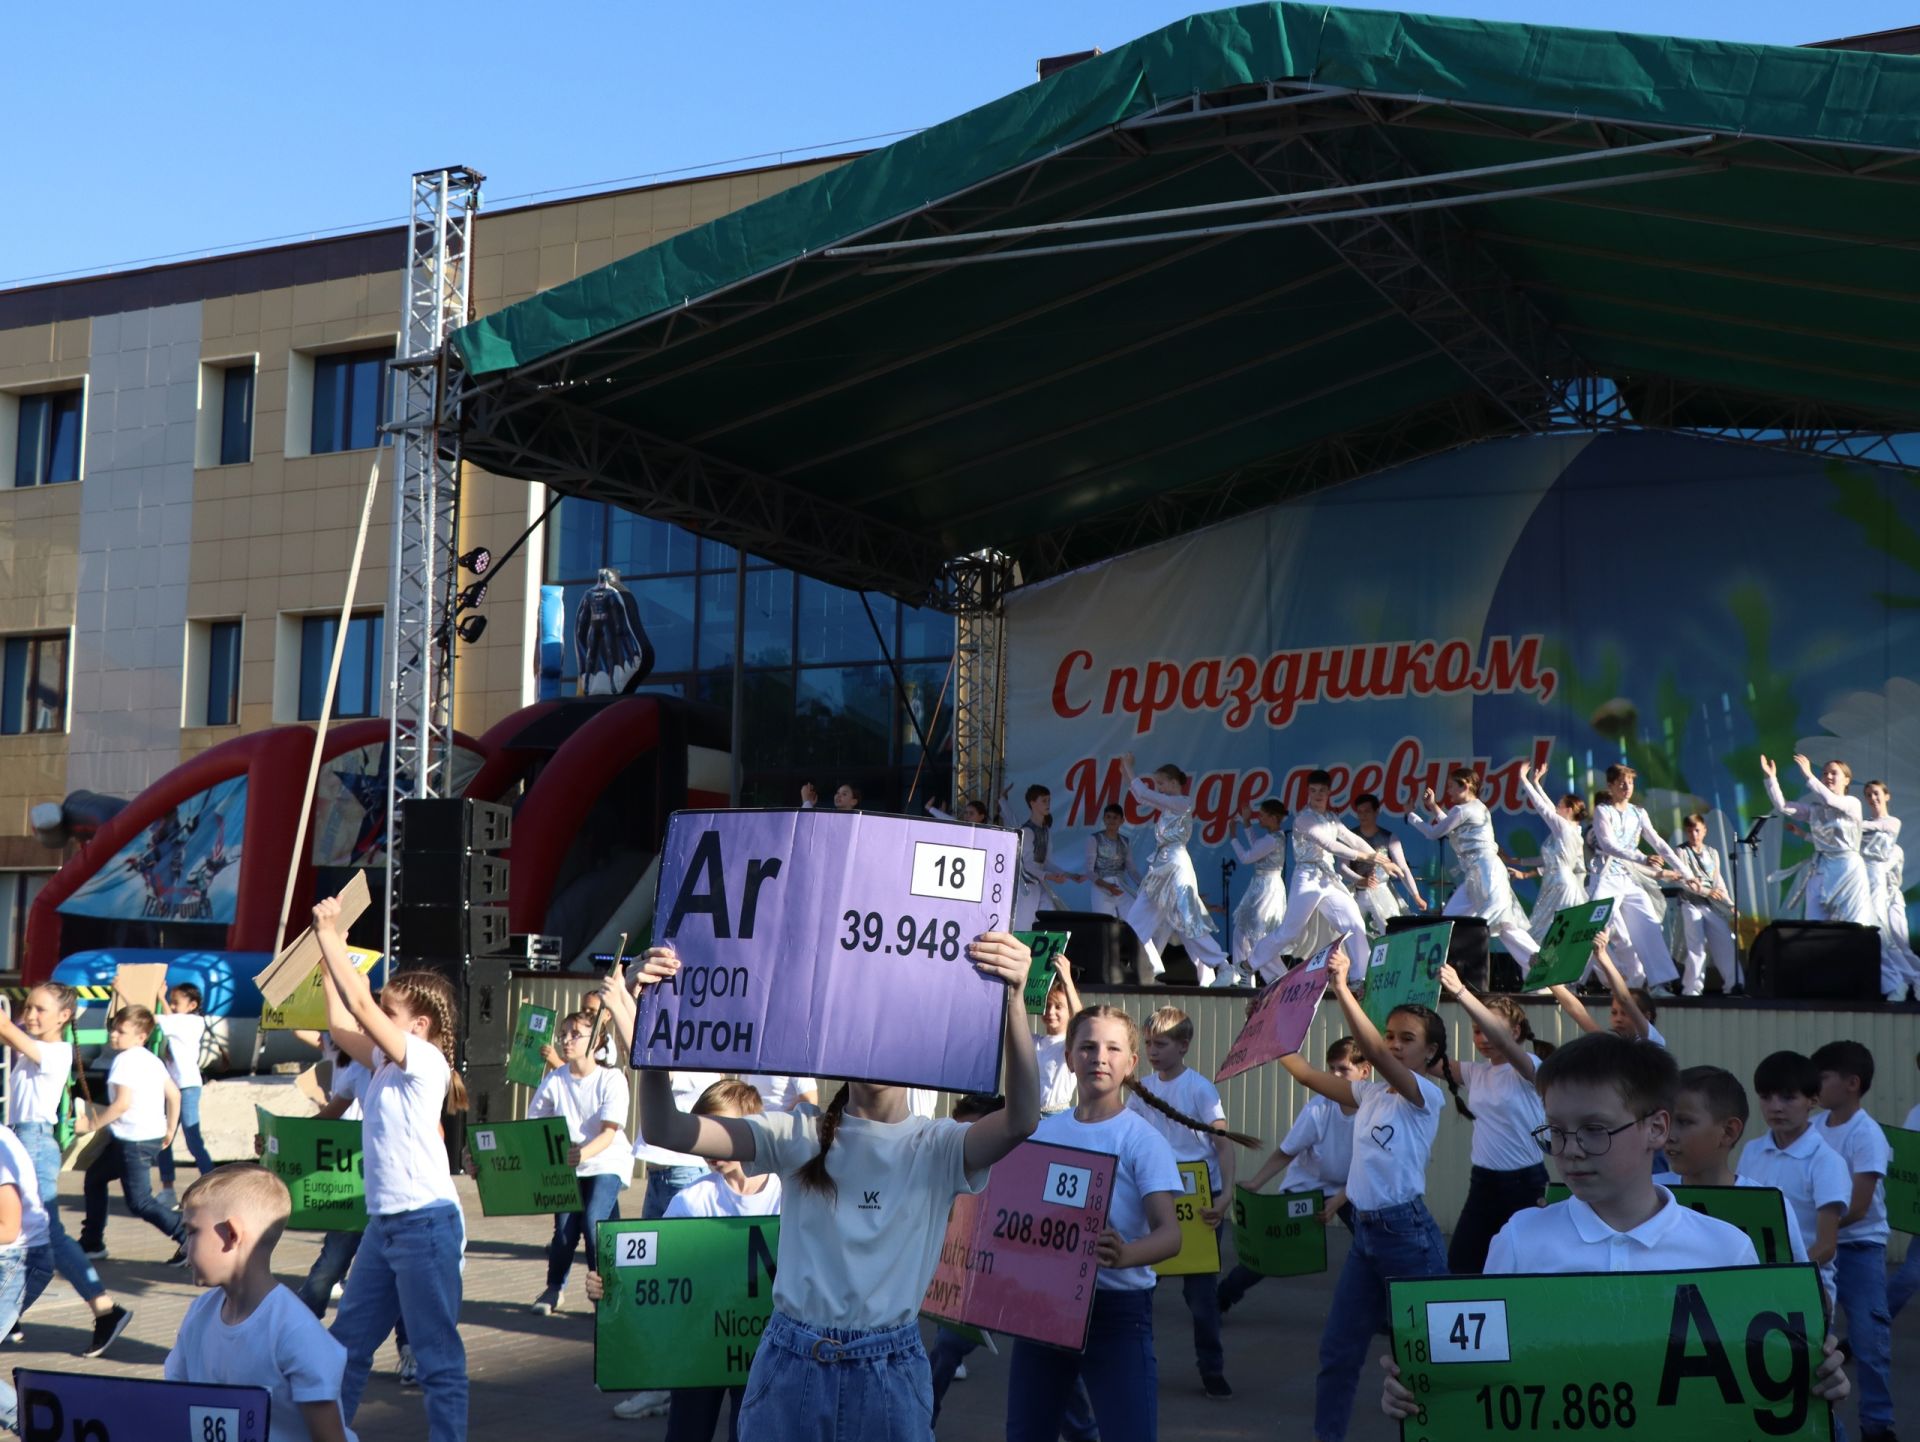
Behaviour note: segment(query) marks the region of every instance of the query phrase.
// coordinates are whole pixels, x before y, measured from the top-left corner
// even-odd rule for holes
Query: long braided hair
[[[449,1065],[449,1078],[444,1110],[448,1115],[467,1111],[469,1104],[467,1091],[457,1067],[455,1050],[456,1022],[455,996],[451,983],[439,973],[422,969],[411,969],[391,975],[382,990],[391,992],[413,1014],[427,1017],[429,1022],[427,1041],[437,1046]]]
[[[820,1122],[818,1135],[819,1149],[815,1156],[801,1166],[795,1173],[795,1179],[802,1187],[825,1195],[830,1198],[837,1198],[837,1185],[827,1170],[827,1156],[834,1143],[839,1125],[849,1100],[851,1088],[850,1084],[842,1086],[825,1109]]]
[[[1468,1106],[1461,1093],[1452,1067],[1448,1065],[1447,1032],[1443,1021],[1437,1012],[1423,1005],[1408,1003],[1395,1007],[1388,1019],[1390,1025],[1394,1016],[1405,1014],[1422,1022],[1428,1044],[1435,1049],[1427,1068],[1438,1068],[1459,1113],[1470,1120],[1476,1119],[1475,1114]]]
[[[1245,1147],[1257,1148],[1262,1145],[1260,1139],[1246,1134],[1217,1128],[1208,1123],[1185,1114],[1146,1088],[1132,1075],[1122,1080],[1122,1086],[1144,1106],[1186,1127],[1210,1137],[1223,1136]],[[1067,1050],[1071,1054],[1074,1036],[1084,1023],[1098,1018],[1120,1022],[1128,1034],[1130,1047],[1137,1057],[1140,1050],[1140,1034],[1138,1025],[1132,1016],[1120,1008],[1103,1004],[1084,1007],[1070,1022],[1067,1031]]]

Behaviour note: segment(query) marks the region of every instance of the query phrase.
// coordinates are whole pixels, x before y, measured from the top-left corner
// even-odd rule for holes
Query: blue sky
[[[548,8],[490,0],[294,6],[202,0],[190,6],[107,4],[23,7],[7,21],[7,57],[0,61],[0,119],[16,138],[0,163],[7,223],[0,227],[0,288],[52,273],[111,268],[168,256],[392,222],[403,214],[409,173],[435,164],[468,163],[487,174],[486,206],[499,209],[535,192],[605,187],[688,167],[713,168],[932,124],[1031,82],[1038,56],[1116,45],[1206,7],[1191,0],[983,0],[937,6],[918,0],[845,0],[800,7],[757,3],[576,3]],[[1442,13],[1790,44],[1911,24],[1913,6],[1873,0],[1826,5],[1628,0],[1433,0],[1408,7]],[[448,59],[425,60],[437,33]]]

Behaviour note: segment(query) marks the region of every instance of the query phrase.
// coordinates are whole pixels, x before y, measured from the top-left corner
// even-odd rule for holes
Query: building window
[[[7,637],[4,646],[4,666],[0,670],[0,734],[14,735],[62,731],[66,722],[68,640],[65,634]]]
[[[313,360],[314,382],[310,450],[313,455],[371,448],[379,444],[379,425],[384,408],[385,382],[392,351],[384,349],[320,355]]]
[[[337,720],[380,715],[380,689],[383,667],[383,617],[379,612],[351,617],[331,716]],[[315,720],[320,717],[338,624],[337,615],[302,617],[298,713],[297,720]]]
[[[252,455],[255,368],[252,362],[225,368],[222,379],[222,399],[219,461],[221,465],[243,464],[251,461]]]
[[[19,397],[14,486],[26,487],[78,480],[80,471],[83,405],[82,391],[76,390],[23,395]]]
[[[205,725],[224,726],[237,724],[239,719],[240,676],[242,624],[239,620],[213,621],[208,628],[208,651]]]
[[[21,970],[27,919],[33,901],[54,873],[50,872],[0,871],[0,947],[5,951],[0,957],[0,972],[16,974]]]

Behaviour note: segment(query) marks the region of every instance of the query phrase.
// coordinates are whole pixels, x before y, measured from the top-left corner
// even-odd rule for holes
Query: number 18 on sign
[[[1419,1410],[1401,1425],[1406,1441],[1621,1432],[1634,1442],[1702,1442],[1706,1439],[1785,1438],[1824,1442],[1831,1437],[1830,1405],[1814,1396],[1814,1375],[1821,1358],[1824,1322],[1817,1274],[1810,1266],[1763,1266],[1666,1273],[1509,1275],[1390,1282],[1393,1355]]]

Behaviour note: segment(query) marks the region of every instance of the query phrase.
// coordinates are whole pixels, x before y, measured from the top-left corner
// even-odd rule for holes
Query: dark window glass
[[[383,619],[378,613],[350,618],[332,715],[336,720],[379,715],[381,696]],[[337,616],[315,616],[303,618],[300,663],[299,720],[313,720],[320,717],[338,622]]]
[[[894,699],[890,675],[884,665],[809,669],[799,671],[794,730],[794,763],[805,767],[861,767],[887,764],[894,713]]]
[[[794,580],[790,572],[774,571],[749,571],[746,575],[745,663],[749,668],[791,664]],[[702,576],[698,664],[701,669],[730,668],[733,661],[734,620],[737,577],[733,570]]]
[[[802,577],[799,587],[799,659],[805,663],[883,659],[880,636],[887,637],[890,645],[894,631],[895,601],[885,596],[867,596],[873,612],[871,621],[860,593]],[[877,637],[874,622],[880,630]]]
[[[205,724],[209,726],[226,726],[238,723],[242,623],[238,621],[217,621],[209,626],[209,641]]]
[[[935,610],[902,606],[900,614],[899,656],[904,659],[943,658],[952,654],[955,642],[955,622],[953,617]]]
[[[547,579],[549,583],[593,580],[603,557],[610,508],[605,504],[567,496],[547,522]]]
[[[625,577],[656,575],[695,570],[697,561],[696,537],[679,527],[617,508],[610,508],[605,563]]]
[[[25,487],[78,480],[81,450],[82,392],[74,390],[22,396],[19,401],[14,486]]]
[[[67,641],[65,635],[8,637],[4,649],[4,667],[0,669],[0,734],[22,734],[61,731],[65,723]]]
[[[903,764],[917,764],[921,759],[921,732],[925,735],[932,758],[944,765],[951,762],[951,723],[953,696],[949,669],[946,663],[932,664],[923,663],[901,665],[901,685],[908,705],[899,707],[898,744],[897,757]],[[918,719],[920,731],[916,732],[914,718]]]
[[[219,461],[223,465],[248,463],[251,459],[255,373],[253,364],[228,367],[223,376],[221,443]]]
[[[387,368],[392,352],[384,349],[316,356],[315,361],[310,452],[317,454],[371,448],[379,443],[378,424],[382,413]]]

